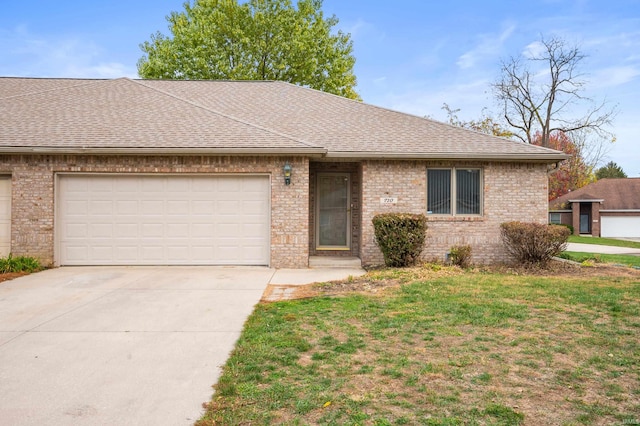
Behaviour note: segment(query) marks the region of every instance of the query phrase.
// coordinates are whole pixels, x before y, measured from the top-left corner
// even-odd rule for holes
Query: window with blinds
[[[435,215],[481,215],[482,195],[481,189],[482,187],[481,169],[460,169],[452,168],[450,169],[427,169],[427,213]]]

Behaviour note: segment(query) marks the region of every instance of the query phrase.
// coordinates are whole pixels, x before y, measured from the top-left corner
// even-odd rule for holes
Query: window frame
[[[549,224],[560,225],[562,224],[562,213],[560,212],[549,212]],[[557,217],[557,222],[556,222],[551,218],[556,217]]]
[[[484,171],[482,167],[475,166],[465,167],[452,167],[426,167],[425,180],[426,178],[426,213],[427,217],[441,217],[445,218],[450,217],[455,217],[464,218],[471,217],[475,218],[484,216]],[[460,170],[473,170],[479,172],[478,182],[479,206],[479,213],[457,213],[457,199],[458,195],[457,180],[457,172]],[[428,210],[429,202],[429,170],[445,170],[449,171],[450,181],[450,209],[451,213],[433,213]]]

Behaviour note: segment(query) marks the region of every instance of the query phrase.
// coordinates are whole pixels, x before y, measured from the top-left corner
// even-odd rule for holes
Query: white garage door
[[[65,265],[269,265],[270,203],[269,176],[175,176],[123,175],[60,175],[58,182],[56,229],[57,264]]]
[[[640,216],[601,216],[601,237],[613,237],[640,238]]]
[[[5,257],[9,255],[11,248],[11,176],[0,176],[0,257]]]

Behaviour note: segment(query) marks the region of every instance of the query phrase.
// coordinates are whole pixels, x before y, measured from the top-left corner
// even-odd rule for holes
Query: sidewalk
[[[348,279],[350,277],[357,277],[366,273],[364,269],[360,266],[360,259],[326,257],[328,258],[314,258],[310,259],[310,267],[306,269],[277,269],[270,280],[261,300],[270,302],[290,299],[299,287],[307,284]]]

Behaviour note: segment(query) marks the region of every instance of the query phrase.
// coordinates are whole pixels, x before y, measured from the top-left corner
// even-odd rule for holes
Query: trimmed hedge
[[[386,266],[393,267],[404,267],[414,265],[418,260],[423,249],[426,235],[427,223],[426,216],[422,214],[396,213],[387,213],[375,215],[372,221],[374,226],[376,243],[382,251]]]
[[[509,254],[516,260],[523,263],[534,263],[545,264],[554,256],[556,256],[566,249],[566,245],[570,232],[569,227],[558,225],[548,225],[536,223],[514,222],[501,223],[501,233],[502,239]]]

